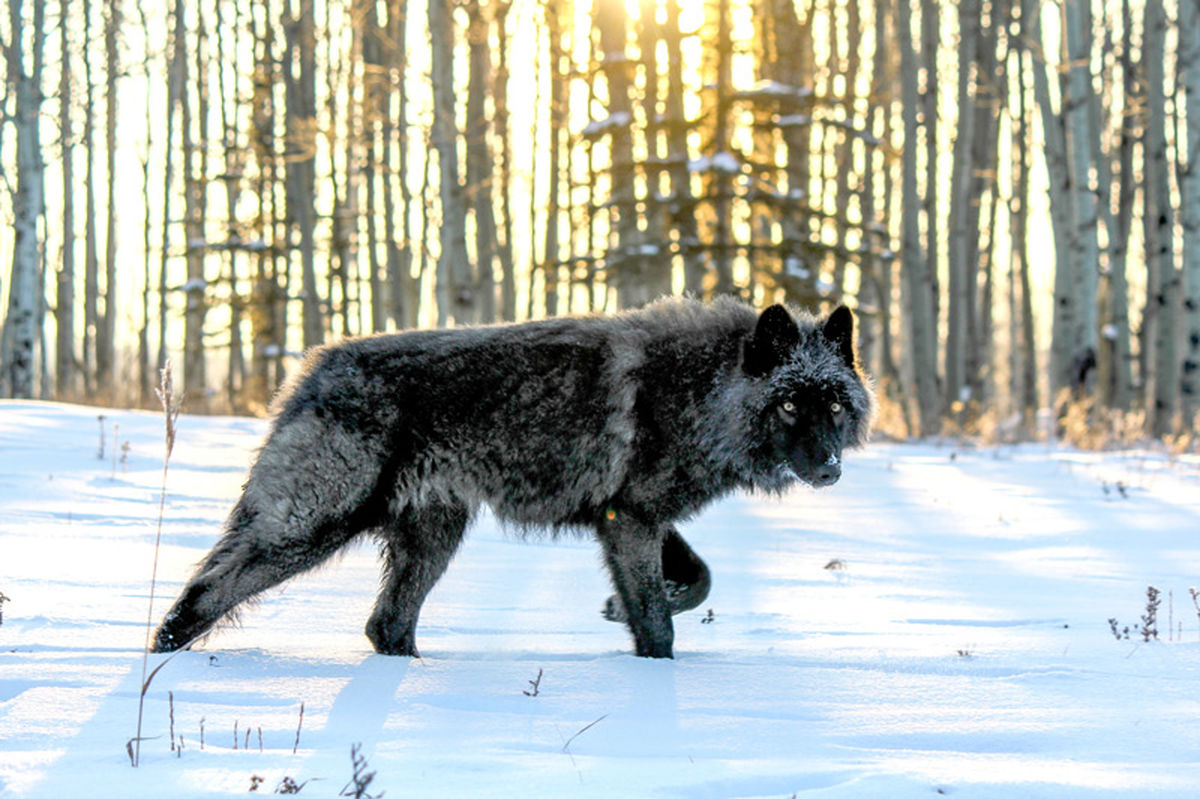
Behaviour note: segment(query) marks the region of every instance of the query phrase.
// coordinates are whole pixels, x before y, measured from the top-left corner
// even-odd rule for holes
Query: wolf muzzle
[[[831,453],[821,462],[815,465],[811,460],[794,464],[795,471],[800,478],[815,488],[821,488],[833,485],[840,479],[841,473],[840,459],[837,454]]]

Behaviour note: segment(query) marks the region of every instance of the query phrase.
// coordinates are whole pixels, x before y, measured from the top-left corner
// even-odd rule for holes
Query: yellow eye
[[[782,405],[782,409],[789,414],[794,413],[796,409],[794,404],[790,401],[785,401]]]
[[[830,407],[830,410],[833,415],[838,415],[844,410],[841,404],[837,402],[833,402]]]

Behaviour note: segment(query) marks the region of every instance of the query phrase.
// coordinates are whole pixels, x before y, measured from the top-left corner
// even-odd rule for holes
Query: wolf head
[[[752,411],[755,415],[753,456],[759,473],[797,477],[815,487],[830,486],[840,478],[843,449],[861,446],[865,442],[873,412],[873,399],[869,388],[857,365],[853,343],[853,315],[847,307],[840,306],[822,320],[800,315],[800,322],[782,305],[773,305],[761,313],[750,337],[744,342],[742,368],[748,378],[756,384]]]

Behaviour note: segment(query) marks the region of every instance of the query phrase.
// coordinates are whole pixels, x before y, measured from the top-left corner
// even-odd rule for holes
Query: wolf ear
[[[783,363],[799,342],[800,336],[798,328],[790,313],[781,305],[777,304],[769,307],[761,313],[752,336],[745,342],[744,349],[743,367],[746,373],[752,376],[761,376]]]
[[[822,329],[824,337],[836,346],[839,353],[846,365],[853,367],[855,363],[855,356],[853,342],[853,315],[849,308],[844,305],[839,305],[825,320]]]

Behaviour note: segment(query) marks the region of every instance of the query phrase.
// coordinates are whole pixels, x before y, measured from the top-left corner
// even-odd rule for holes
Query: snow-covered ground
[[[365,542],[334,563],[268,594],[242,621],[165,664],[146,693],[140,769],[131,768],[125,745],[135,732],[161,471],[162,420],[155,414],[104,410],[105,458],[99,461],[99,410],[74,406],[0,402],[0,591],[7,597],[0,626],[0,796],[191,797],[274,789],[287,777],[312,796],[336,796],[350,780],[352,743],[376,775],[367,792],[400,796],[818,796],[863,797],[1194,796],[1200,794],[1200,619],[1187,588],[1200,584],[1200,464],[1135,453],[1097,455],[1038,445],[978,450],[932,445],[875,445],[848,456],[843,481],[822,493],[800,488],[783,499],[740,497],[721,502],[682,530],[713,568],[714,590],[702,609],[676,617],[676,661],[634,659],[626,632],[598,614],[609,587],[592,541],[515,540],[483,517],[426,605],[418,635],[423,659],[374,656],[362,632],[379,578],[374,550]],[[154,623],[218,533],[266,425],[252,419],[184,417],[170,467]],[[1157,641],[1143,643],[1138,631],[1149,584],[1162,590]],[[1108,618],[1131,628],[1129,640],[1115,640]]]

